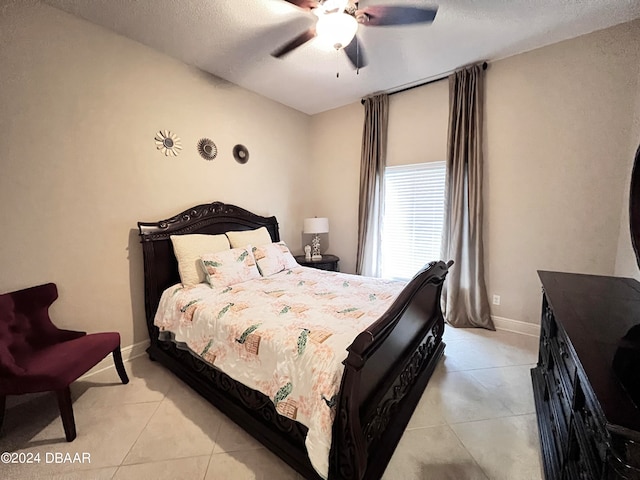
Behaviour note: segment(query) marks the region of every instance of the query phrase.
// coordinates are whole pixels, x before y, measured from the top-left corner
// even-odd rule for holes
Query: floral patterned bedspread
[[[213,289],[207,284],[185,287],[176,284],[163,293],[154,322],[162,332],[172,332],[175,341],[184,343],[195,353],[236,380],[263,393],[272,399],[278,412],[307,426],[306,447],[312,464],[321,476],[327,477],[336,399],[339,389],[348,347],[359,333],[381,316],[406,284],[399,282],[299,267],[270,276],[237,284],[224,288]]]

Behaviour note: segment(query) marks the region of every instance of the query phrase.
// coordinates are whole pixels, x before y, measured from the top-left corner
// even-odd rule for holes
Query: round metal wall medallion
[[[200,155],[206,160],[212,160],[216,158],[218,151],[216,146],[214,142],[207,138],[202,138],[198,143],[197,148]]]
[[[167,130],[159,131],[154,139],[158,150],[166,156],[177,156],[180,152],[182,148],[181,141],[179,137],[173,133]]]
[[[235,159],[238,163],[243,164],[247,163],[247,162],[249,158],[249,153],[247,149],[244,145],[239,144],[233,147],[233,155]]]

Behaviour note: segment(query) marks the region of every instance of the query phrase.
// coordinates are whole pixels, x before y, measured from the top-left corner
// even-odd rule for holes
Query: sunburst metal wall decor
[[[179,137],[175,134],[174,134],[169,131],[165,130],[163,131],[159,131],[155,137],[155,142],[158,150],[160,150],[166,156],[177,156],[180,152],[182,148],[181,141]]]
[[[197,148],[200,155],[206,160],[212,160],[216,158],[218,151],[216,146],[214,142],[210,139],[206,138],[202,138],[198,143]]]

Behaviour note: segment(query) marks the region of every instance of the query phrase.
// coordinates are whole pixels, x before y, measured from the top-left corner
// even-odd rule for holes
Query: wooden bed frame
[[[444,321],[440,306],[442,285],[451,263],[431,262],[414,277],[384,314],[365,331],[361,332],[349,347],[339,395],[337,400],[330,457],[329,479],[380,479],[429,380],[444,350],[442,339]],[[219,234],[229,231],[266,227],[274,242],[280,240],[276,217],[259,216],[233,205],[216,202],[193,207],[169,219],[150,223],[138,222],[143,250],[144,266],[146,319],[151,343],[147,351],[151,359],[163,364],[254,437],[308,479],[321,479],[311,465],[304,444],[307,428],[301,424],[278,414],[271,400],[266,396],[234,380],[219,370],[208,365],[189,352],[180,349],[172,342],[158,340],[158,331],[153,322],[162,292],[180,281],[170,235],[191,234]]]

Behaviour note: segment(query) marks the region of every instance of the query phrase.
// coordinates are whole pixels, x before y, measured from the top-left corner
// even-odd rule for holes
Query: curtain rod
[[[398,90],[392,92],[387,95],[391,96],[395,94],[400,93],[416,88],[441,81],[447,79],[449,75],[447,75],[442,77],[424,82],[419,84],[414,85]],[[488,66],[487,62],[483,62],[482,67],[483,70],[486,70]],[[364,99],[361,99],[361,104],[364,104]]]

